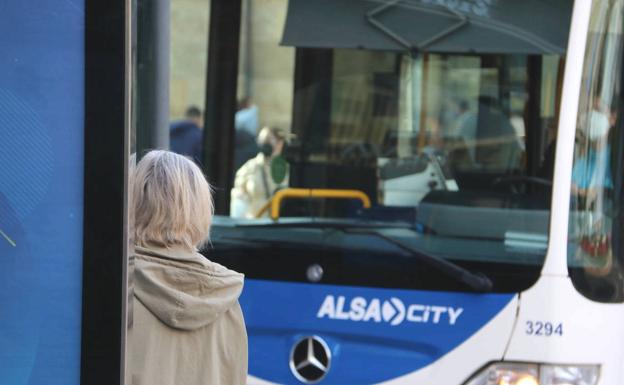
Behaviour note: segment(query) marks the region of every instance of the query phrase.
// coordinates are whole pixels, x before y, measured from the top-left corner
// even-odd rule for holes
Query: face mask
[[[273,146],[269,143],[263,143],[265,144],[260,144],[258,147],[260,152],[263,153],[265,157],[269,157],[272,155],[273,151]]]
[[[601,138],[605,136],[608,132],[610,124],[607,115],[596,110],[592,110],[590,114],[589,125],[589,140],[596,140]]]

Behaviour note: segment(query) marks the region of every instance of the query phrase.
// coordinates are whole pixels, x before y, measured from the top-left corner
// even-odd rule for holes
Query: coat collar
[[[171,260],[185,262],[196,263],[201,265],[205,265],[204,261],[204,257],[195,251],[191,251],[183,247],[177,246],[166,247],[168,248],[151,246],[149,247],[135,246],[135,252],[139,254],[169,259]]]

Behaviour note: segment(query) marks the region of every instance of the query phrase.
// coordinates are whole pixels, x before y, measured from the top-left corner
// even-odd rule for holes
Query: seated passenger
[[[522,152],[521,144],[510,121],[496,105],[496,99],[481,96],[479,100],[478,113],[470,113],[463,116],[459,133],[466,143],[470,159],[474,164],[486,169],[491,169],[505,171],[517,166]]]
[[[611,124],[608,115],[597,110],[592,110],[590,114],[588,136],[587,138],[582,139],[581,150],[583,155],[576,159],[572,173],[572,191],[578,196],[588,200],[588,204],[596,200],[598,193],[607,188],[612,188],[613,185],[610,168],[610,147],[608,144],[608,134]]]
[[[254,157],[257,151],[256,138],[258,134],[258,107],[252,104],[249,98],[245,98],[239,101],[237,111],[235,115],[235,131],[234,166],[233,170],[237,170],[248,160]]]
[[[588,212],[588,215],[580,216],[574,224],[577,228],[580,238],[576,258],[581,260],[586,272],[593,276],[603,276],[608,274],[612,271],[613,257],[611,243],[611,230],[613,226],[611,216],[613,209],[612,197],[613,181],[611,170],[611,151],[608,138],[610,129],[615,119],[606,108],[600,108],[600,101],[596,100],[587,120],[587,138],[581,130],[576,133],[582,135],[579,151],[572,172],[572,185],[573,203],[578,209]]]
[[[280,156],[288,138],[288,133],[284,130],[274,127],[263,127],[260,132],[257,139],[257,143],[260,150],[256,157],[248,160],[236,173],[234,184],[231,194],[230,216],[238,218],[256,218],[260,211],[277,191],[288,186],[288,166],[285,160]]]

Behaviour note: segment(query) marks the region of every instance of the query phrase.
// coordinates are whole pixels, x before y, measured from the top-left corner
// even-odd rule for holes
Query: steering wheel
[[[553,184],[552,181],[544,178],[529,176],[503,176],[495,179],[491,184],[492,186],[505,185],[509,185],[510,189],[512,193],[517,194],[522,192],[516,187],[519,185],[527,185],[532,184],[544,187],[551,188]]]

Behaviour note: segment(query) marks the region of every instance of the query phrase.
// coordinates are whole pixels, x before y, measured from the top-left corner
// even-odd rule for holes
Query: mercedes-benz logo
[[[290,367],[292,372],[297,379],[307,384],[313,384],[322,380],[327,374],[330,368],[331,354],[329,347],[324,340],[317,336],[308,336],[299,340],[292,348],[290,358]]]

